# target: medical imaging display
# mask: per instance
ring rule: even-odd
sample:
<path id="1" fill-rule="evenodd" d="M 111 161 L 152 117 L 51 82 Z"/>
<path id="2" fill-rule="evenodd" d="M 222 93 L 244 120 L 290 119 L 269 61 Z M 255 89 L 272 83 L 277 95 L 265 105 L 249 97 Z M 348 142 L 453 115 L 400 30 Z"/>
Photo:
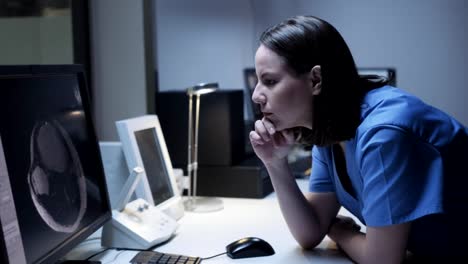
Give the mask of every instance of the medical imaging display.
<path id="1" fill-rule="evenodd" d="M 86 194 L 86 185 L 82 167 L 77 151 L 72 142 L 70 136 L 57 120 L 39 122 L 34 126 L 31 136 L 30 142 L 31 164 L 28 176 L 28 181 L 31 197 L 38 212 L 44 221 L 54 230 L 60 232 L 72 232 L 76 230 L 84 214 L 87 205 Z"/>
<path id="2" fill-rule="evenodd" d="M 174 196 L 174 194 L 168 173 L 166 168 L 157 137 L 156 132 L 154 128 L 138 130 L 134 133 L 143 163 L 144 167 L 155 205 L 159 204 Z"/>
<path id="3" fill-rule="evenodd" d="M 36 75 L 10 78 L 6 77 L 0 78 L 0 133 L 21 235 L 23 242 L 27 263 L 35 263 L 51 252 L 66 245 L 106 213 L 109 207 L 99 152 L 88 110 L 83 105 L 80 89 L 80 81 L 76 74 L 63 74 L 57 75 Z"/>

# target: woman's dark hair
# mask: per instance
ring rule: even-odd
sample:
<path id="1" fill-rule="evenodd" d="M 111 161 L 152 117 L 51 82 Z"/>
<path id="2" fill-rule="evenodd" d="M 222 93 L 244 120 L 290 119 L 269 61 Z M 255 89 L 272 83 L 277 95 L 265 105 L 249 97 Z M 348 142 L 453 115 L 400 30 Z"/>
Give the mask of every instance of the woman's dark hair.
<path id="1" fill-rule="evenodd" d="M 260 43 L 282 57 L 295 74 L 299 75 L 307 73 L 316 65 L 321 65 L 322 83 L 321 93 L 314 99 L 313 122 L 312 130 L 301 127 L 296 129 L 301 136 L 300 143 L 311 144 L 321 146 L 327 146 L 354 137 L 357 127 L 360 123 L 360 106 L 363 97 L 368 90 L 387 84 L 385 80 L 375 82 L 367 78 L 361 78 L 358 74 L 353 57 L 346 43 L 337 30 L 328 22 L 312 16 L 297 16 L 288 19 L 266 30 L 260 37 Z"/>

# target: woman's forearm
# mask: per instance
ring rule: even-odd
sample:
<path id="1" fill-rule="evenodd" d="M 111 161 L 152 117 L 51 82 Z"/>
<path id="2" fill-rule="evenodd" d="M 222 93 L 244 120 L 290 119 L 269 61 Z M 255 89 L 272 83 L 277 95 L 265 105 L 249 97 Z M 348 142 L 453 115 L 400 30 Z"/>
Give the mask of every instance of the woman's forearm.
<path id="1" fill-rule="evenodd" d="M 365 250 L 365 234 L 361 233 L 357 229 L 350 226 L 348 227 L 339 226 L 334 224 L 330 229 L 328 236 L 352 259 L 358 263 L 364 263 L 365 257 L 364 248 Z"/>
<path id="2" fill-rule="evenodd" d="M 336 242 L 347 254 L 351 258 L 358 263 L 380 263 L 384 264 L 401 263 L 405 256 L 406 252 L 406 243 L 410 227 L 410 223 L 406 223 L 382 227 L 367 227 L 366 234 L 359 232 L 354 221 L 348 221 L 343 218 L 337 218 L 337 221 L 332 225 L 328 234 L 330 238 Z"/>
<path id="3" fill-rule="evenodd" d="M 297 184 L 295 179 L 290 170 L 286 158 L 274 164 L 267 164 L 266 166 L 276 193 L 282 213 L 293 236 L 300 245 L 304 248 L 312 248 L 319 244 L 325 235 L 326 231 L 321 227 L 317 213 L 304 196 Z"/>

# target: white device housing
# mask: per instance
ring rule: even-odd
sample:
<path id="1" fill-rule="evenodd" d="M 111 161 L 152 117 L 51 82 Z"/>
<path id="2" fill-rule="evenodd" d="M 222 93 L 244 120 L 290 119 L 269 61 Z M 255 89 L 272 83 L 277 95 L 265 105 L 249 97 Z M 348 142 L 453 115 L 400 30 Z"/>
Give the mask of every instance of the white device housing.
<path id="1" fill-rule="evenodd" d="M 165 241 L 171 237 L 179 226 L 175 220 L 154 206 L 149 204 L 143 199 L 139 198 L 129 203 L 130 199 L 142 177 L 143 169 L 139 167 L 135 167 L 129 176 L 121 191 L 116 204 L 116 209 L 112 210 L 112 217 L 111 221 L 105 224 L 103 228 L 101 242 L 103 246 L 108 247 L 128 248 L 139 249 L 148 249 L 153 246 Z"/>
<path id="2" fill-rule="evenodd" d="M 115 210 L 112 211 L 112 220 L 103 226 L 101 244 L 105 247 L 130 248 L 142 250 L 148 249 L 169 239 L 174 234 L 178 227 L 178 222 L 155 207 L 147 203 L 144 199 L 139 198 L 129 203 L 128 203 L 122 212 Z"/>
<path id="3" fill-rule="evenodd" d="M 117 203 L 119 199 L 121 191 L 127 180 L 129 176 L 129 169 L 127 165 L 123 151 L 121 142 L 115 141 L 100 141 L 99 144 L 103 166 L 105 175 L 107 188 L 109 196 L 110 203 L 112 209 L 117 209 Z M 131 200 L 137 199 L 134 193 L 133 195 Z"/>
<path id="4" fill-rule="evenodd" d="M 176 220 L 181 218 L 184 213 L 182 198 L 178 189 L 171 162 L 160 124 L 157 115 L 145 115 L 139 117 L 117 121 L 116 124 L 118 134 L 121 142 L 128 168 L 142 167 L 144 171 L 140 183 L 136 189 L 136 194 L 137 198 L 147 197 L 147 202 L 151 205 L 155 206 Z M 150 150 L 146 149 L 147 157 L 139 146 L 138 141 L 139 136 L 143 131 L 147 137 L 151 131 L 151 137 L 150 141 L 139 145 L 145 148 L 150 145 L 154 145 L 154 150 Z M 161 165 L 154 169 L 154 164 L 159 164 Z M 150 166 L 145 166 L 145 162 Z"/>

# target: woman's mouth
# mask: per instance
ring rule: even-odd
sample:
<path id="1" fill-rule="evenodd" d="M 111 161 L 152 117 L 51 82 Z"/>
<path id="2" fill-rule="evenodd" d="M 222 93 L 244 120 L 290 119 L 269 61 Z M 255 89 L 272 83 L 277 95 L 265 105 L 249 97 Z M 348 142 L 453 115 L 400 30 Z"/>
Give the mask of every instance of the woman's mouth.
<path id="1" fill-rule="evenodd" d="M 263 114 L 264 118 L 264 119 L 268 120 L 272 123 L 275 123 L 275 118 L 273 113 L 264 112 Z"/>

